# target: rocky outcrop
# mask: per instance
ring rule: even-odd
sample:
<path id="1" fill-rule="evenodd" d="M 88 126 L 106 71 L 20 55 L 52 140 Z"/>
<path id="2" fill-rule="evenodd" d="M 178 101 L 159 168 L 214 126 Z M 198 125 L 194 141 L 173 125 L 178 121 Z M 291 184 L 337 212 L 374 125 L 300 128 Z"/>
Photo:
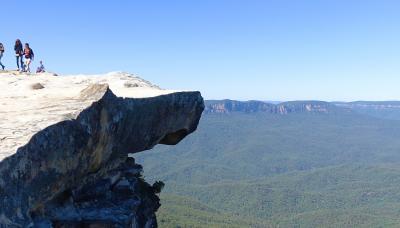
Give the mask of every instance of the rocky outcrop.
<path id="1" fill-rule="evenodd" d="M 108 81 L 85 78 L 85 87 L 78 95 L 66 100 L 79 106 L 72 105 L 69 111 L 63 110 L 61 120 L 54 118 L 47 127 L 32 132 L 29 140 L 25 145 L 3 144 L 0 149 L 7 157 L 0 162 L 0 223 L 2 227 L 156 227 L 155 213 L 160 205 L 157 195 L 157 186 L 152 186 L 146 183 L 141 176 L 142 167 L 127 155 L 150 149 L 158 143 L 174 145 L 196 129 L 204 107 L 203 100 L 199 92 L 186 92 L 160 91 L 159 95 L 140 98 L 120 97 L 115 95 L 108 85 L 115 83 L 101 84 Z M 39 90 L 34 90 L 35 94 L 44 93 L 53 85 L 50 81 L 59 79 L 52 79 L 46 78 L 36 78 L 44 87 Z M 137 79 L 132 79 L 131 86 L 124 88 L 142 92 L 144 86 Z M 12 136 L 4 128 L 0 128 L 0 135 Z M 155 95 L 158 88 L 148 87 Z M 63 107 L 62 103 L 53 103 L 54 106 Z M 44 100 L 52 96 L 42 94 Z M 5 106 L 8 98 L 4 95 Z M 13 153 L 11 148 L 19 148 Z M 30 123 L 38 118 L 31 118 Z M 121 85 L 128 84 L 124 80 Z M 73 80 L 63 78 L 64 81 Z"/>

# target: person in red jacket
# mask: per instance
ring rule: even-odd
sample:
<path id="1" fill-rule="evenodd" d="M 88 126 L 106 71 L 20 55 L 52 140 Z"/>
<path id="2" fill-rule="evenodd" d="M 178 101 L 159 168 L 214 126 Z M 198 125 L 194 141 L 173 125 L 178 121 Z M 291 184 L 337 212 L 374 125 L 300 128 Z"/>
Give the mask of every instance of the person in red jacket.
<path id="1" fill-rule="evenodd" d="M 32 49 L 30 47 L 28 43 L 26 43 L 25 46 L 24 51 L 25 63 L 25 67 L 24 71 L 26 72 L 30 72 L 30 65 L 34 58 L 34 54 Z"/>

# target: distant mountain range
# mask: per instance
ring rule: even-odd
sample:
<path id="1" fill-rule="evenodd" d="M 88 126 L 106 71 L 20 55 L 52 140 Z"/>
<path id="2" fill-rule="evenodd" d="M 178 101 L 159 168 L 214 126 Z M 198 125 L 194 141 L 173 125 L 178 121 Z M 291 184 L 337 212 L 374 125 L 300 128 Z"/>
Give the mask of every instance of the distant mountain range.
<path id="1" fill-rule="evenodd" d="M 207 114 L 214 113 L 227 114 L 235 112 L 252 113 L 259 113 L 257 112 L 276 114 L 307 113 L 326 113 L 349 112 L 353 111 L 364 114 L 367 114 L 378 117 L 385 117 L 389 119 L 397 119 L 400 114 L 400 101 L 367 101 L 345 102 L 335 102 L 313 101 L 296 101 L 284 102 L 276 104 L 262 101 L 242 101 L 230 100 L 207 100 L 206 103 L 205 113 Z"/>
<path id="2" fill-rule="evenodd" d="M 327 102 L 319 101 L 299 101 L 285 102 L 277 104 L 274 104 L 261 101 L 248 101 L 222 100 L 210 100 L 206 102 L 205 113 L 229 113 L 236 112 L 255 113 L 260 112 L 276 114 L 285 114 L 303 112 L 327 113 L 329 112 L 336 111 L 337 109 L 336 105 Z"/>

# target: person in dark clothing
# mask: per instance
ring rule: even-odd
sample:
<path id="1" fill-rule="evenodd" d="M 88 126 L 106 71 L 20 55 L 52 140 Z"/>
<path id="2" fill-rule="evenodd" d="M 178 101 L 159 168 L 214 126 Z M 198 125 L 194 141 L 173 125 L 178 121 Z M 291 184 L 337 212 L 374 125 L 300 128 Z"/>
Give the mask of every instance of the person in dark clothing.
<path id="1" fill-rule="evenodd" d="M 40 61 L 40 65 L 37 69 L 36 73 L 42 73 L 46 72 L 45 68 L 43 64 L 43 61 Z"/>
<path id="2" fill-rule="evenodd" d="M 0 43 L 0 65 L 2 68 L 3 71 L 5 68 L 6 67 L 2 64 L 1 60 L 3 56 L 5 49 L 2 43 Z"/>
<path id="3" fill-rule="evenodd" d="M 28 43 L 26 43 L 25 46 L 23 53 L 24 53 L 25 60 L 25 64 L 24 71 L 26 72 L 30 72 L 30 65 L 33 60 L 34 56 L 33 50 L 30 47 Z"/>
<path id="4" fill-rule="evenodd" d="M 16 59 L 18 70 L 22 70 L 24 69 L 23 60 L 23 47 L 21 42 L 18 38 L 15 43 L 14 49 L 15 51 Z"/>

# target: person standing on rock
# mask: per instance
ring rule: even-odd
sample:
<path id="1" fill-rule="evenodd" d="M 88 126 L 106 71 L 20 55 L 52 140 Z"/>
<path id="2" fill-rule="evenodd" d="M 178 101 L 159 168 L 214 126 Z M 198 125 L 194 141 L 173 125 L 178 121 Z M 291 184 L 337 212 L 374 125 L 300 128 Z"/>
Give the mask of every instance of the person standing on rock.
<path id="1" fill-rule="evenodd" d="M 18 38 L 15 43 L 14 50 L 15 50 L 16 60 L 18 69 L 19 70 L 17 71 L 22 70 L 24 69 L 23 62 L 23 47 L 21 42 Z"/>
<path id="2" fill-rule="evenodd" d="M 3 56 L 5 49 L 2 43 L 0 43 L 0 65 L 2 68 L 3 71 L 5 68 L 6 67 L 2 64 L 1 60 Z"/>
<path id="3" fill-rule="evenodd" d="M 33 60 L 34 56 L 33 50 L 30 47 L 28 43 L 25 43 L 24 53 L 25 61 L 25 65 L 24 70 L 25 72 L 29 72 L 30 74 L 30 65 Z"/>

